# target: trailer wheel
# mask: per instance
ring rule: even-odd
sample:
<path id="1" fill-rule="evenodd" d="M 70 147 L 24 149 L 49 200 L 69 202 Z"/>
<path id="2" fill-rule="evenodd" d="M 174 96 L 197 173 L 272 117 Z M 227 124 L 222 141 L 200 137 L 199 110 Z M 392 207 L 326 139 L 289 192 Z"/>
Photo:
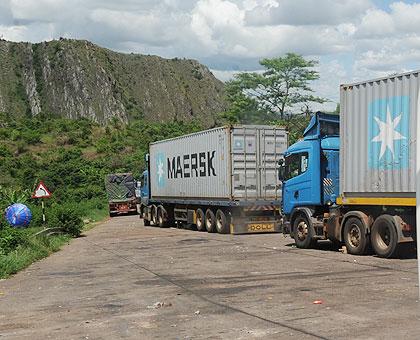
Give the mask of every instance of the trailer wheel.
<path id="1" fill-rule="evenodd" d="M 157 212 L 157 208 L 154 204 L 152 207 L 151 216 L 152 214 L 151 218 L 152 216 L 152 221 L 151 221 L 154 226 L 157 226 L 158 225 Z"/>
<path id="2" fill-rule="evenodd" d="M 206 211 L 205 218 L 205 223 L 207 232 L 212 233 L 216 231 L 216 218 L 214 213 L 211 209 L 207 209 Z"/>
<path id="3" fill-rule="evenodd" d="M 196 211 L 196 226 L 198 231 L 206 231 L 205 219 L 205 215 L 202 209 L 200 208 L 199 207 Z"/>
<path id="4" fill-rule="evenodd" d="M 371 229 L 371 240 L 372 246 L 375 252 L 379 257 L 386 258 L 394 257 L 397 253 L 398 247 L 398 236 L 396 228 L 394 224 L 392 216 L 386 214 L 378 217 L 374 222 Z"/>
<path id="5" fill-rule="evenodd" d="M 344 232 L 343 236 L 344 240 L 348 253 L 355 255 L 361 255 L 366 254 L 367 250 L 369 246 L 369 238 L 364 224 L 359 218 L 353 217 L 349 217 L 346 221 L 344 225 Z"/>
<path id="6" fill-rule="evenodd" d="M 220 209 L 219 208 L 216 212 L 216 229 L 219 234 L 225 234 L 229 233 L 229 224 L 226 216 L 224 212 Z"/>
<path id="7" fill-rule="evenodd" d="M 145 211 L 146 208 L 147 210 L 147 207 L 143 207 L 145 208 L 142 208 L 140 218 L 144 219 L 143 220 L 144 227 L 145 226 L 150 226 L 151 224 L 149 219 L 147 219 L 147 215 Z"/>
<path id="8" fill-rule="evenodd" d="M 313 227 L 308 220 L 306 216 L 302 215 L 298 215 L 295 220 L 293 224 L 294 236 L 295 242 L 297 247 L 300 248 L 306 249 L 314 247 L 316 243 L 316 239 L 314 239 L 315 231 Z"/>
<path id="9" fill-rule="evenodd" d="M 161 206 L 160 205 L 157 209 L 157 225 L 162 228 L 165 227 L 166 227 L 167 221 L 165 209 Z"/>

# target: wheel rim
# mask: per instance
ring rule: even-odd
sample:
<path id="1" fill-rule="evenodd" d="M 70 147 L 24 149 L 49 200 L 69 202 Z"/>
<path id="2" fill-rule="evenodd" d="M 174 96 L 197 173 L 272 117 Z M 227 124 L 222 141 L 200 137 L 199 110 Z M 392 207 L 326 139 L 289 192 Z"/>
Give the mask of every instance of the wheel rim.
<path id="1" fill-rule="evenodd" d="M 222 230 L 223 226 L 223 222 L 221 216 L 218 216 L 216 220 L 216 225 L 218 230 Z"/>
<path id="2" fill-rule="evenodd" d="M 208 230 L 211 230 L 212 229 L 213 221 L 210 216 L 207 216 L 206 221 L 206 226 Z"/>
<path id="3" fill-rule="evenodd" d="M 300 241 L 302 241 L 306 239 L 308 234 L 308 226 L 306 222 L 304 221 L 300 221 L 297 227 L 297 236 Z"/>
<path id="4" fill-rule="evenodd" d="M 385 226 L 381 227 L 383 228 L 378 228 L 378 230 L 375 236 L 376 245 L 382 250 L 386 250 L 389 246 L 391 242 L 391 233 L 389 227 Z"/>
<path id="5" fill-rule="evenodd" d="M 154 211 L 152 213 L 152 221 L 155 225 L 157 222 L 157 213 L 158 212 Z"/>
<path id="6" fill-rule="evenodd" d="M 202 214 L 197 214 L 197 219 L 196 224 L 198 228 L 201 228 L 203 225 L 203 218 Z"/>
<path id="7" fill-rule="evenodd" d="M 353 247 L 357 248 L 360 244 L 361 240 L 361 233 L 360 229 L 356 224 L 352 224 L 348 233 L 348 238 L 349 244 Z"/>

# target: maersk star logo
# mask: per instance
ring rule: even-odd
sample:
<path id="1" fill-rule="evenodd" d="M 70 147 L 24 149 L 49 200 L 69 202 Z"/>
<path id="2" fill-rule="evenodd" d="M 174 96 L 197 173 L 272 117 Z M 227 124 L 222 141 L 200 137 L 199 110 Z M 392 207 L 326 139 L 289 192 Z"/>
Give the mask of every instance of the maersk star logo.
<path id="1" fill-rule="evenodd" d="M 400 134 L 396 129 L 400 122 L 401 121 L 402 113 L 392 120 L 391 115 L 389 110 L 389 106 L 387 106 L 386 122 L 381 121 L 378 117 L 374 117 L 374 118 L 378 125 L 380 130 L 379 134 L 372 139 L 372 142 L 380 142 L 381 146 L 379 158 L 381 159 L 384 155 L 387 148 L 388 148 L 394 158 L 394 141 L 397 140 L 406 139 L 406 137 Z"/>
<path id="2" fill-rule="evenodd" d="M 156 172 L 157 178 L 157 182 L 159 187 L 163 187 L 165 184 L 165 164 L 166 158 L 164 154 L 162 153 L 158 153 L 156 157 L 156 167 L 157 171 Z"/>
<path id="3" fill-rule="evenodd" d="M 373 101 L 369 106 L 368 131 L 369 129 L 369 144 L 368 151 L 369 167 L 375 169 L 399 169 L 408 167 L 409 139 L 409 97 L 404 96 L 400 97 L 394 97 Z"/>

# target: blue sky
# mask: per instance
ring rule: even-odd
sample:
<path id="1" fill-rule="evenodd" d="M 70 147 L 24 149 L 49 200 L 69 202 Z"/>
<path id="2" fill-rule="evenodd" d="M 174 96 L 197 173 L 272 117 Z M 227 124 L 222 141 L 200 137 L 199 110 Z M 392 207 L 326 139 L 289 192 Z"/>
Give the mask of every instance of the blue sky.
<path id="1" fill-rule="evenodd" d="M 64 37 L 89 40 L 100 45 L 117 51 L 159 55 L 168 58 L 179 57 L 194 58 L 205 64 L 222 80 L 230 79 L 235 72 L 260 70 L 258 62 L 262 58 L 279 56 L 289 52 L 297 52 L 307 58 L 319 60 L 318 69 L 322 78 L 313 85 L 317 94 L 330 99 L 328 104 L 313 109 L 332 109 L 338 100 L 339 84 L 420 68 L 420 5 L 417 1 L 339 0 L 137 0 L 22 0 L 0 0 L 0 36 L 7 40 L 36 42 Z"/>

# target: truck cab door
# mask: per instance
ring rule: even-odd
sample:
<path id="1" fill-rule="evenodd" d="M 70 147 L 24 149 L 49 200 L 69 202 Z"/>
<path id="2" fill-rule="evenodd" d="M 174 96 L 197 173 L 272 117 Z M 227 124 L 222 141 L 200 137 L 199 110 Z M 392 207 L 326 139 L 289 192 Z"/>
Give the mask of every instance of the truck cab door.
<path id="1" fill-rule="evenodd" d="M 283 210 L 285 214 L 290 214 L 296 206 L 302 206 L 312 204 L 312 194 L 311 190 L 312 184 L 312 175 L 309 166 L 309 150 L 301 150 L 298 152 L 289 154 L 285 158 L 285 180 L 283 184 Z"/>
<path id="2" fill-rule="evenodd" d="M 149 196 L 149 175 L 147 170 L 143 172 L 142 179 L 141 178 L 142 186 L 140 191 L 141 193 L 141 202 L 147 205 L 148 204 Z"/>

